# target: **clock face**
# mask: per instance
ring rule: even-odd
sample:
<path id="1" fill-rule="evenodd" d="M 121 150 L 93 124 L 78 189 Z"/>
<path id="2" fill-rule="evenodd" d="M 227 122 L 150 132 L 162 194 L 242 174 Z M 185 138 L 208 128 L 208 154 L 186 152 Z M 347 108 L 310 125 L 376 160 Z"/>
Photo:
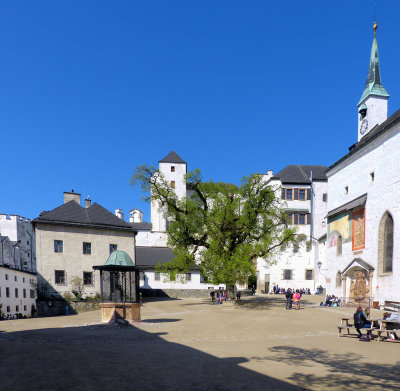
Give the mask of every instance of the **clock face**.
<path id="1" fill-rule="evenodd" d="M 365 117 L 361 123 L 360 128 L 360 134 L 363 135 L 366 133 L 368 126 L 368 121 Z"/>

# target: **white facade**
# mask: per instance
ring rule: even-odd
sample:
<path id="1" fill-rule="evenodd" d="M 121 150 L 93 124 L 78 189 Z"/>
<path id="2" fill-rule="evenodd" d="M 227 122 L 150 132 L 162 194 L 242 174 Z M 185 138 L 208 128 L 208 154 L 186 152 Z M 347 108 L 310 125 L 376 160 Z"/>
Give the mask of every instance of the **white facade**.
<path id="1" fill-rule="evenodd" d="M 31 222 L 31 220 L 17 215 L 12 215 L 0 214 L 0 236 L 7 236 L 13 242 L 18 242 L 19 250 L 19 258 L 20 256 L 18 267 L 25 271 L 32 272 L 36 272 L 36 253 L 34 231 Z"/>
<path id="2" fill-rule="evenodd" d="M 327 191 L 327 181 L 313 181 L 312 184 L 288 183 L 283 183 L 279 180 L 272 178 L 268 184 L 276 188 L 277 197 L 281 198 L 281 190 L 292 189 L 292 198 L 294 198 L 294 189 L 300 189 L 305 190 L 305 199 L 294 199 L 290 200 L 286 199 L 281 201 L 288 213 L 294 213 L 305 214 L 304 221 L 296 220 L 292 217 L 293 224 L 297 226 L 297 234 L 306 238 L 299 243 L 298 249 L 287 248 L 276 251 L 274 255 L 266 261 L 263 259 L 257 259 L 257 271 L 258 277 L 257 290 L 267 293 L 271 292 L 274 286 L 278 285 L 280 288 L 305 289 L 309 289 L 313 293 L 317 287 L 316 279 L 319 275 L 317 266 L 318 262 L 324 263 L 321 269 L 325 269 L 325 258 L 322 251 L 323 245 L 317 240 L 326 233 Z"/>
<path id="3" fill-rule="evenodd" d="M 344 297 L 343 282 L 336 284 L 336 274 L 340 272 L 355 258 L 361 258 L 374 267 L 375 271 L 370 282 L 372 291 L 371 296 L 375 301 L 398 300 L 400 295 L 400 246 L 400 231 L 399 227 L 400 217 L 400 125 L 396 124 L 392 129 L 370 143 L 364 148 L 328 172 L 329 194 L 328 209 L 332 210 L 367 193 L 367 199 L 365 205 L 365 248 L 353 251 L 352 222 L 349 221 L 347 229 L 349 237 L 343 241 L 342 255 L 337 255 L 337 248 L 333 231 L 328 238 L 327 256 L 329 268 L 328 283 L 328 292 Z M 378 242 L 380 222 L 386 212 L 391 213 L 394 223 L 393 272 L 387 275 L 379 275 L 378 266 Z M 346 283 L 345 296 L 348 297 L 350 293 L 350 284 Z M 348 188 L 347 195 L 345 189 L 346 185 Z"/>

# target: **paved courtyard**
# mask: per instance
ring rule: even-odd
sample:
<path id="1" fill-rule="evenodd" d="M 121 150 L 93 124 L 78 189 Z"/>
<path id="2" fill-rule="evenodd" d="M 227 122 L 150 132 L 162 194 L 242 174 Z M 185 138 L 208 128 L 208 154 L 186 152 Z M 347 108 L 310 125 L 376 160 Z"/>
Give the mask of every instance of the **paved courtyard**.
<path id="1" fill-rule="evenodd" d="M 204 299 L 162 300 L 146 302 L 142 310 L 142 322 L 128 327 L 101 325 L 99 311 L 65 317 L 41 318 L 0 322 L 1 389 L 54 391 L 73 390 L 227 390 L 349 390 L 353 389 L 374 390 L 400 390 L 400 343 L 376 342 L 365 343 L 351 337 L 337 338 L 339 316 L 354 313 L 351 309 L 318 307 L 319 297 L 306 297 L 303 309 L 288 311 L 284 309 L 284 298 L 275 296 L 246 297 L 238 307 L 231 304 L 215 305 Z M 375 311 L 372 316 L 378 316 L 381 312 Z"/>

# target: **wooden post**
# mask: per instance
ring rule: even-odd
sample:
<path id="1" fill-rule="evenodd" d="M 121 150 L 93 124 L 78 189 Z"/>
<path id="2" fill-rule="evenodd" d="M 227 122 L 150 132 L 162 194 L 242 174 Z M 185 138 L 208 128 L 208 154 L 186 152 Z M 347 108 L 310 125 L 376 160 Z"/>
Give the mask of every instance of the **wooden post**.
<path id="1" fill-rule="evenodd" d="M 343 303 L 345 302 L 346 294 L 346 282 L 347 278 L 346 274 L 343 274 L 342 277 L 343 293 Z"/>

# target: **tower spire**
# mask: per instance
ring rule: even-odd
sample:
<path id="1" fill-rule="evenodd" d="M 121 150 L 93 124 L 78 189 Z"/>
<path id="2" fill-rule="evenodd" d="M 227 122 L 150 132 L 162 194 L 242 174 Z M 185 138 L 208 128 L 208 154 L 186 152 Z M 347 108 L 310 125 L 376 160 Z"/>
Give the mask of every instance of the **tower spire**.
<path id="1" fill-rule="evenodd" d="M 376 36 L 377 27 L 378 27 L 375 20 L 373 27 L 374 34 L 369 65 L 369 69 L 365 86 L 362 96 L 357 106 L 361 104 L 371 95 L 388 98 L 389 94 L 383 86 L 381 82 L 379 61 L 378 48 Z"/>

